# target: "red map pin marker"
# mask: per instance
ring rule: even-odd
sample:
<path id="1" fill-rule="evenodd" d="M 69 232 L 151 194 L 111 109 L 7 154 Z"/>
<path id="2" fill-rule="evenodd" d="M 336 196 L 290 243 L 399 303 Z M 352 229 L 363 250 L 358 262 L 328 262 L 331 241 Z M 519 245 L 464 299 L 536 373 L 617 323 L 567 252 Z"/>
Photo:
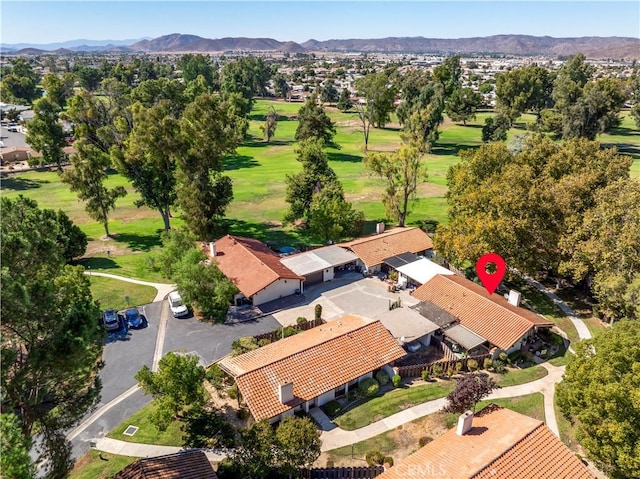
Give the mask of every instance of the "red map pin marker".
<path id="1" fill-rule="evenodd" d="M 506 271 L 506 265 L 502 257 L 496 253 L 488 253 L 479 258 L 476 264 L 476 272 L 483 285 L 491 296 L 492 295 L 502 280 Z M 496 267 L 496 271 L 493 273 L 489 273 L 485 270 L 488 263 L 494 263 Z"/>

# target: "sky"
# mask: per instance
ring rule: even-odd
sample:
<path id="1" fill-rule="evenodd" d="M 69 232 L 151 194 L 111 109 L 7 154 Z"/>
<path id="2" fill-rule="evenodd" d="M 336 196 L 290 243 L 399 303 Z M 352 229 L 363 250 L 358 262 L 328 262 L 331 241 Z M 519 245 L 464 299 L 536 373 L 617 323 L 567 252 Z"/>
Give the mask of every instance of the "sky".
<path id="1" fill-rule="evenodd" d="M 102 40 L 109 39 L 118 40 L 160 36 L 172 33 L 192 34 L 210 38 L 218 38 L 230 36 L 263 37 L 301 42 L 311 39 L 380 38 L 390 36 L 421 36 L 433 38 L 460 38 L 501 34 L 521 34 L 560 37 L 591 36 L 623 36 L 640 38 L 640 4 L 639 0 L 611 1 L 521 1 L 517 0 L 489 1 L 440 1 L 424 0 L 402 1 L 373 1 L 365 0 L 346 2 L 338 0 L 319 2 L 296 0 L 280 2 L 263 0 L 259 1 L 113 1 L 105 2 L 90 0 L 60 2 L 54 1 L 1 0 L 0 5 L 0 40 L 4 43 L 48 43 L 79 39 Z"/>

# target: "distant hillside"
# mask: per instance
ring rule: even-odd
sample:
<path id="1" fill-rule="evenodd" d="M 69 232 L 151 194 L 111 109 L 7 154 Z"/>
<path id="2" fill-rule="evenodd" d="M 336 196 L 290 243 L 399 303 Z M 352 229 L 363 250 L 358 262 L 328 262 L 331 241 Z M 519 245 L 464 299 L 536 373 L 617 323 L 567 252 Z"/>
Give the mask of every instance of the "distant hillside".
<path id="1" fill-rule="evenodd" d="M 541 54 L 551 56 L 567 56 L 582 53 L 591 58 L 623 57 L 640 58 L 640 39 L 621 37 L 591 37 L 569 38 L 540 37 L 523 35 L 494 35 L 496 36 L 452 39 L 434 39 L 419 37 L 393 37 L 378 39 L 355 39 L 322 41 L 310 40 L 301 44 L 309 50 L 337 52 L 341 51 L 350 52 L 450 53 L 490 53 L 528 55 Z"/>
<path id="2" fill-rule="evenodd" d="M 541 37 L 522 35 L 497 35 L 485 37 L 450 39 L 436 39 L 420 37 L 392 37 L 377 39 L 353 39 L 318 41 L 310 40 L 301 44 L 290 41 L 283 42 L 269 38 L 230 37 L 217 39 L 211 39 L 193 35 L 175 33 L 156 38 L 137 41 L 108 41 L 100 42 L 85 40 L 78 40 L 40 46 L 17 44 L 5 44 L 1 46 L 3 53 L 34 55 L 49 53 L 78 52 L 173 52 L 177 53 L 188 52 L 209 53 L 231 51 L 276 51 L 292 53 L 320 51 L 333 52 L 436 53 L 473 53 L 531 55 L 543 55 L 553 57 L 568 56 L 583 53 L 589 58 L 595 59 L 602 58 L 640 58 L 640 39 L 624 37 L 590 37 L 568 38 Z"/>
<path id="3" fill-rule="evenodd" d="M 213 52 L 236 51 L 268 51 L 301 52 L 306 50 L 295 42 L 282 42 L 268 38 L 251 38 L 241 37 L 214 39 L 209 39 L 193 35 L 175 34 L 171 34 L 151 40 L 146 40 L 135 43 L 130 46 L 131 50 L 149 52 Z"/>
<path id="4" fill-rule="evenodd" d="M 77 50 L 80 46 L 100 48 L 107 46 L 127 46 L 142 40 L 149 39 L 149 37 L 143 37 L 143 38 L 120 40 L 99 40 L 79 39 L 45 44 L 21 43 L 12 44 L 8 43 L 3 44 L 3 48 L 9 50 L 18 50 L 28 48 L 32 48 L 49 51 L 63 48 L 71 50 Z"/>

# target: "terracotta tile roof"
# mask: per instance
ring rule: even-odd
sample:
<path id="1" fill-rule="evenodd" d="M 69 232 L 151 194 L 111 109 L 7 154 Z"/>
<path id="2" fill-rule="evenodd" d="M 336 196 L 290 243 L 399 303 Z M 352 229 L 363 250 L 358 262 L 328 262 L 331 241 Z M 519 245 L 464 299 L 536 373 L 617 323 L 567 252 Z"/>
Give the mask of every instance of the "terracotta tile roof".
<path id="1" fill-rule="evenodd" d="M 483 287 L 471 281 L 456 275 L 436 275 L 426 283 L 415 290 L 412 295 L 422 301 L 427 301 L 436 305 L 457 318 L 461 324 L 499 348 L 508 349 L 528 331 L 535 326 L 551 327 L 553 324 L 541 316 L 526 309 L 509 304 L 507 300 L 498 294 L 489 295 Z"/>
<path id="2" fill-rule="evenodd" d="M 340 244 L 342 246 L 350 249 L 364 262 L 367 267 L 371 267 L 382 263 L 384 259 L 407 252 L 416 253 L 434 248 L 431 238 L 419 228 L 396 227 L 380 234 L 377 234 Z"/>
<path id="3" fill-rule="evenodd" d="M 301 280 L 305 278 L 296 274 L 280 263 L 280 257 L 268 247 L 256 239 L 228 235 L 215 242 L 215 261 L 220 269 L 238 288 L 245 296 L 249 298 L 279 279 L 297 279 Z"/>
<path id="4" fill-rule="evenodd" d="M 218 479 L 211 465 L 204 452 L 197 450 L 191 450 L 169 455 L 140 459 L 131 464 L 113 476 L 113 479 Z"/>
<path id="5" fill-rule="evenodd" d="M 380 475 L 377 479 L 424 479 L 428 477 L 445 477 L 449 479 L 485 479 L 489 478 L 512 479 L 550 479 L 585 479 L 594 477 L 580 461 L 542 422 L 507 409 L 493 408 L 488 412 L 474 416 L 471 430 L 459 437 L 454 428 L 420 449 Z"/>
<path id="6" fill-rule="evenodd" d="M 259 420 L 276 416 L 303 402 L 307 401 L 398 359 L 406 354 L 380 321 L 356 315 L 347 315 L 325 324 L 236 357 L 227 357 L 219 362 L 221 368 L 235 377 L 241 393 L 255 419 Z M 279 397 L 279 386 L 289 382 L 293 383 L 294 400 L 286 404 L 281 403 Z"/>

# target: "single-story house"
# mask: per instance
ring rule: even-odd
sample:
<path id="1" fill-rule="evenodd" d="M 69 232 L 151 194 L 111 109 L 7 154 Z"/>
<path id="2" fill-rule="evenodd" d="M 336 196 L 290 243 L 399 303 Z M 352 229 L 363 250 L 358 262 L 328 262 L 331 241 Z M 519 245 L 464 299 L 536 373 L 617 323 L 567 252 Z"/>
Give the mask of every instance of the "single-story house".
<path id="1" fill-rule="evenodd" d="M 434 332 L 439 331 L 439 326 L 429 320 L 413 309 L 400 307 L 393 309 L 380 315 L 376 318 L 384 325 L 398 342 L 401 346 L 414 341 L 418 341 L 423 345 L 428 347 L 431 343 L 431 338 Z"/>
<path id="2" fill-rule="evenodd" d="M 266 245 L 255 239 L 228 235 L 215 242 L 209 250 L 209 255 L 226 277 L 233 282 L 240 291 L 234 299 L 234 304 L 238 305 L 250 303 L 256 306 L 277 299 L 302 292 L 304 277 L 297 274 L 285 267 L 280 261 L 280 257 Z"/>
<path id="3" fill-rule="evenodd" d="M 162 456 L 141 458 L 132 463 L 113 476 L 111 479 L 218 479 L 211 464 L 203 451 L 193 449 Z"/>
<path id="4" fill-rule="evenodd" d="M 489 347 L 495 347 L 510 353 L 520 349 L 522 342 L 539 328 L 550 328 L 554 325 L 544 317 L 526 309 L 512 304 L 505 298 L 497 294 L 489 295 L 485 288 L 465 278 L 455 275 L 446 275 L 438 274 L 411 293 L 422 302 L 429 302 L 455 317 L 458 323 L 478 337 L 483 338 L 489 343 Z M 464 336 L 468 341 L 474 339 L 465 332 L 458 331 L 456 335 L 459 339 Z"/>
<path id="5" fill-rule="evenodd" d="M 353 253 L 336 245 L 324 247 L 301 253 L 284 257 L 279 261 L 287 268 L 297 274 L 305 277 L 304 285 L 309 285 L 331 280 L 335 277 L 336 270 L 351 265 L 355 268 L 358 257 Z"/>
<path id="6" fill-rule="evenodd" d="M 591 479 L 595 477 L 572 451 L 567 448 L 543 422 L 510 410 L 490 405 L 474 416 L 470 411 L 460 416 L 457 427 L 438 437 L 409 456 L 399 461 L 380 475 L 376 479 L 423 479 L 431 477 L 445 477 L 449 479 L 489 479 L 556 478 Z"/>
<path id="7" fill-rule="evenodd" d="M 431 238 L 419 228 L 413 227 L 396 227 L 383 232 L 339 244 L 341 246 L 348 249 L 358 256 L 359 260 L 358 264 L 364 272 L 375 273 L 379 272 L 386 259 L 405 253 L 413 253 L 417 255 L 423 255 L 433 249 L 433 244 Z"/>
<path id="8" fill-rule="evenodd" d="M 346 315 L 335 320 L 235 357 L 228 356 L 219 361 L 218 366 L 235 379 L 241 397 L 256 421 L 267 419 L 273 423 L 302 410 L 308 412 L 311 407 L 323 405 L 337 397 L 346 393 L 363 379 L 372 376 L 373 372 L 403 357 L 406 353 L 380 321 L 357 315 Z"/>

